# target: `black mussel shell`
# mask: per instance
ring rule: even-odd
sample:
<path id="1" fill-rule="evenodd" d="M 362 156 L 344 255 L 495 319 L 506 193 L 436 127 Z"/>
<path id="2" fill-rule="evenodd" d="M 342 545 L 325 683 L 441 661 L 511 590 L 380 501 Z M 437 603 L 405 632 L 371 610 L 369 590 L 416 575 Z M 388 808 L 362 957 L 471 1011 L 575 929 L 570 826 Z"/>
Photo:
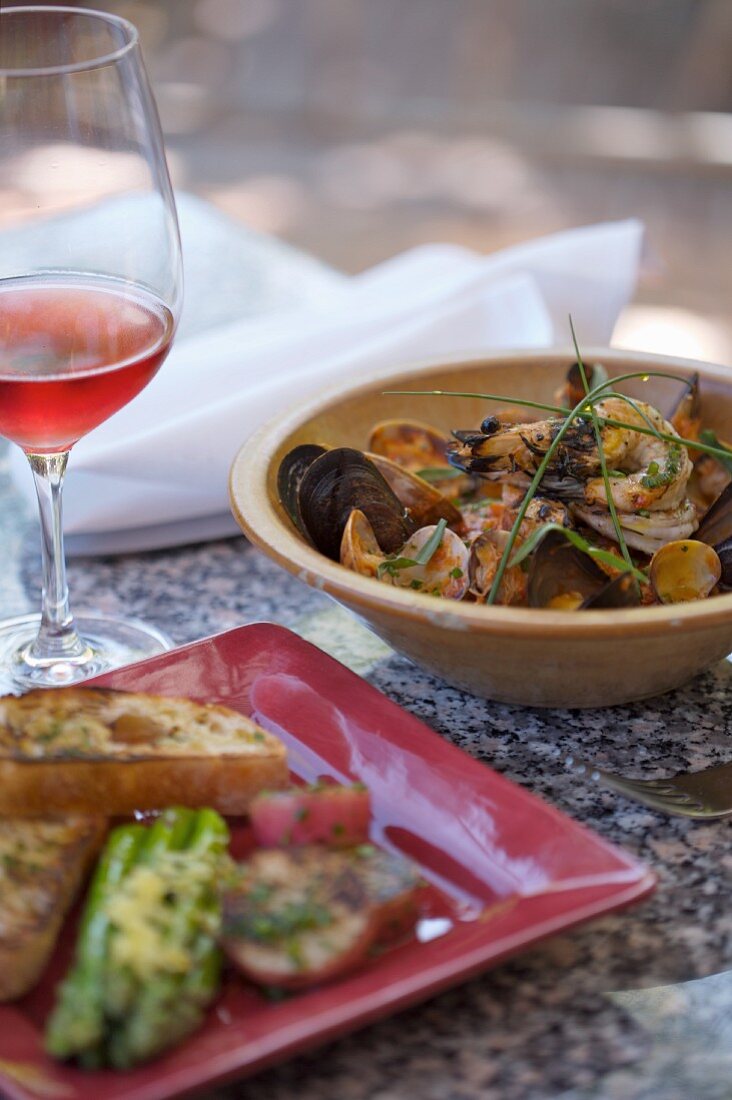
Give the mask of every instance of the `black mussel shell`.
<path id="1" fill-rule="evenodd" d="M 555 599 L 565 595 L 574 594 L 582 600 L 579 606 L 583 609 L 615 608 L 637 606 L 640 602 L 640 588 L 631 574 L 626 573 L 609 580 L 607 576 L 589 556 L 571 544 L 560 532 L 552 531 L 542 541 L 532 555 L 528 581 L 528 602 L 531 607 L 547 607 Z"/>
<path id="2" fill-rule="evenodd" d="M 607 577 L 591 558 L 576 548 L 559 532 L 551 531 L 543 539 L 532 555 L 528 581 L 528 602 L 531 607 L 547 607 L 555 598 L 575 592 L 583 602 L 597 595 L 607 582 Z"/>
<path id="3" fill-rule="evenodd" d="M 393 553 L 402 547 L 414 530 L 406 510 L 372 462 L 359 451 L 349 448 L 335 448 L 323 454 L 308 467 L 300 484 L 298 499 L 300 517 L 309 536 L 316 548 L 333 560 L 339 561 L 342 535 L 351 512 L 355 509 L 362 511 L 370 522 L 380 546 L 385 553 Z"/>
<path id="4" fill-rule="evenodd" d="M 583 381 L 579 363 L 575 361 L 568 370 L 566 378 L 566 392 L 568 404 L 572 407 L 577 406 L 587 392 Z M 600 363 L 589 366 L 585 364 L 586 375 L 590 389 L 593 389 L 609 378 L 605 369 Z"/>
<path id="5" fill-rule="evenodd" d="M 667 418 L 679 431 L 675 421 L 693 421 L 698 419 L 701 414 L 700 374 L 696 372 L 685 382 L 681 394 L 669 414 Z"/>
<path id="6" fill-rule="evenodd" d="M 732 483 L 729 483 L 706 512 L 694 538 L 711 546 L 716 550 L 722 564 L 722 572 L 719 585 L 725 589 L 732 588 Z"/>
<path id="7" fill-rule="evenodd" d="M 715 545 L 714 548 L 720 560 L 722 570 L 719 584 L 721 588 L 726 589 L 732 588 L 732 538 L 730 538 L 720 544 Z"/>
<path id="8" fill-rule="evenodd" d="M 639 606 L 641 601 L 640 586 L 631 573 L 625 572 L 608 581 L 596 595 L 585 600 L 582 605 L 582 609 L 613 609 Z"/>
<path id="9" fill-rule="evenodd" d="M 698 540 L 714 547 L 732 539 L 732 481 L 724 489 L 706 512 L 694 537 Z"/>
<path id="10" fill-rule="evenodd" d="M 279 498 L 291 519 L 300 532 L 307 537 L 307 532 L 302 521 L 299 508 L 299 491 L 303 476 L 311 464 L 327 451 L 324 447 L 313 444 L 303 444 L 288 452 L 280 463 L 277 476 L 277 486 Z"/>

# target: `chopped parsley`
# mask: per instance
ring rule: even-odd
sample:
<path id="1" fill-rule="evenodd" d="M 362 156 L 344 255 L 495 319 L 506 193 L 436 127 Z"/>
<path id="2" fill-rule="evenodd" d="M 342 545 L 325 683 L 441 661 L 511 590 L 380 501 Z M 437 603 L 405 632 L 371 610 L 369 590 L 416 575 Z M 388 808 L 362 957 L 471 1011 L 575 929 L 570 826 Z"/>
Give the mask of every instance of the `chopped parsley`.
<path id="1" fill-rule="evenodd" d="M 656 489 L 672 483 L 679 473 L 681 465 L 682 449 L 680 444 L 670 444 L 663 471 L 657 462 L 653 461 L 649 464 L 647 472 L 641 479 L 642 486 L 647 489 Z"/>

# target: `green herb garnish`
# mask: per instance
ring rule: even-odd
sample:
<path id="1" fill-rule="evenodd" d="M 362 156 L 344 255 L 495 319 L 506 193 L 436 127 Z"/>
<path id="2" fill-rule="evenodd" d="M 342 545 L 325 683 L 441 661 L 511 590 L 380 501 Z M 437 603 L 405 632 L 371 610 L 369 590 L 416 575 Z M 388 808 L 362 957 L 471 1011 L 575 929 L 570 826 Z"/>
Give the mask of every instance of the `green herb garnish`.
<path id="1" fill-rule="evenodd" d="M 463 472 L 452 467 L 429 467 L 415 471 L 415 475 L 429 482 L 439 482 L 445 480 L 450 480 L 459 478 L 463 476 Z"/>
<path id="2" fill-rule="evenodd" d="M 642 486 L 647 489 L 656 489 L 672 483 L 679 472 L 681 461 L 681 444 L 672 444 L 669 448 L 667 458 L 662 471 L 657 462 L 651 462 L 648 467 L 647 472 L 641 479 Z"/>
<path id="3" fill-rule="evenodd" d="M 709 429 L 703 429 L 700 433 L 700 441 L 708 447 L 712 447 L 719 451 L 715 456 L 720 464 L 732 475 L 732 451 L 721 443 L 713 430 Z M 701 449 L 697 444 L 697 449 Z"/>

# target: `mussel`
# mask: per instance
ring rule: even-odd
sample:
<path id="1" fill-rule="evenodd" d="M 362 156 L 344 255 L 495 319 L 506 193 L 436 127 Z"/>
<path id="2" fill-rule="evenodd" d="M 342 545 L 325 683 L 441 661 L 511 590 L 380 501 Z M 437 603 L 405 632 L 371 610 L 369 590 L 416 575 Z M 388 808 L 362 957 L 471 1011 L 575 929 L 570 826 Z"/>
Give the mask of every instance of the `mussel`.
<path id="1" fill-rule="evenodd" d="M 300 480 L 297 498 L 300 519 L 313 545 L 332 560 L 339 560 L 342 536 L 351 512 L 358 509 L 367 517 L 381 549 L 388 554 L 400 549 L 415 529 L 415 525 L 402 504 L 372 462 L 359 451 L 349 448 L 335 448 L 324 453 L 311 462 Z"/>
<path id="2" fill-rule="evenodd" d="M 616 608 L 634 606 L 641 602 L 637 583 L 619 582 L 631 574 L 623 574 L 611 580 L 590 557 L 568 542 L 560 532 L 549 531 L 532 555 L 528 579 L 528 606 L 568 610 L 612 607 Z"/>
<path id="3" fill-rule="evenodd" d="M 417 528 L 437 523 L 443 517 L 452 529 L 463 529 L 463 518 L 461 512 L 439 489 L 408 469 L 381 455 L 374 453 L 367 453 L 367 457 L 371 460 L 406 509 Z"/>
<path id="4" fill-rule="evenodd" d="M 695 539 L 713 548 L 721 562 L 720 586 L 725 589 L 732 588 L 732 483 L 729 483 L 723 490 L 705 514 L 695 535 Z"/>
<path id="5" fill-rule="evenodd" d="M 562 404 L 573 409 L 583 398 L 587 392 L 583 381 L 579 363 L 575 361 L 568 369 L 564 384 L 556 391 L 555 398 L 558 404 Z M 597 363 L 591 365 L 585 364 L 585 371 L 589 388 L 593 389 L 602 383 L 608 380 L 607 372 L 601 364 Z"/>
<path id="6" fill-rule="evenodd" d="M 722 562 L 713 547 L 696 540 L 677 540 L 666 544 L 653 555 L 650 567 L 650 579 L 655 594 L 662 604 L 675 603 L 707 598 L 719 582 L 722 571 Z"/>
<path id="7" fill-rule="evenodd" d="M 641 601 L 638 582 L 629 571 L 618 575 L 611 580 L 607 581 L 597 594 L 586 599 L 581 606 L 582 609 L 615 609 L 623 607 L 634 607 L 639 605 Z"/>
<path id="8" fill-rule="evenodd" d="M 682 393 L 667 419 L 682 438 L 694 440 L 698 439 L 701 423 L 700 377 L 697 371 L 685 383 Z"/>
<path id="9" fill-rule="evenodd" d="M 277 486 L 279 498 L 291 519 L 300 532 L 311 541 L 300 514 L 299 501 L 300 484 L 305 473 L 315 459 L 326 453 L 326 448 L 313 444 L 303 444 L 288 452 L 280 463 L 277 476 Z"/>

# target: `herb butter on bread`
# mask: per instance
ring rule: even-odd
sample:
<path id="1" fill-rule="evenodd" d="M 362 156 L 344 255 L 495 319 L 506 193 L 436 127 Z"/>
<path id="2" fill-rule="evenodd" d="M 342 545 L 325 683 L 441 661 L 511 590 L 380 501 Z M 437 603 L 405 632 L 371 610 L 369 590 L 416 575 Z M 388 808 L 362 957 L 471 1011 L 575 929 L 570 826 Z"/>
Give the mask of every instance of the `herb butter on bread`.
<path id="1" fill-rule="evenodd" d="M 175 805 L 214 808 L 225 814 L 243 814 L 257 791 L 285 786 L 289 778 L 284 745 L 275 737 L 238 712 L 222 706 L 196 703 L 191 700 L 92 688 L 76 687 L 33 691 L 21 697 L 0 697 L 0 815 L 38 816 L 59 813 L 99 813 L 114 815 Z"/>
<path id="2" fill-rule="evenodd" d="M 102 842 L 106 829 L 106 819 L 98 817 L 0 819 L 0 1002 L 19 998 L 36 984 L 51 955 L 62 923 Z"/>

